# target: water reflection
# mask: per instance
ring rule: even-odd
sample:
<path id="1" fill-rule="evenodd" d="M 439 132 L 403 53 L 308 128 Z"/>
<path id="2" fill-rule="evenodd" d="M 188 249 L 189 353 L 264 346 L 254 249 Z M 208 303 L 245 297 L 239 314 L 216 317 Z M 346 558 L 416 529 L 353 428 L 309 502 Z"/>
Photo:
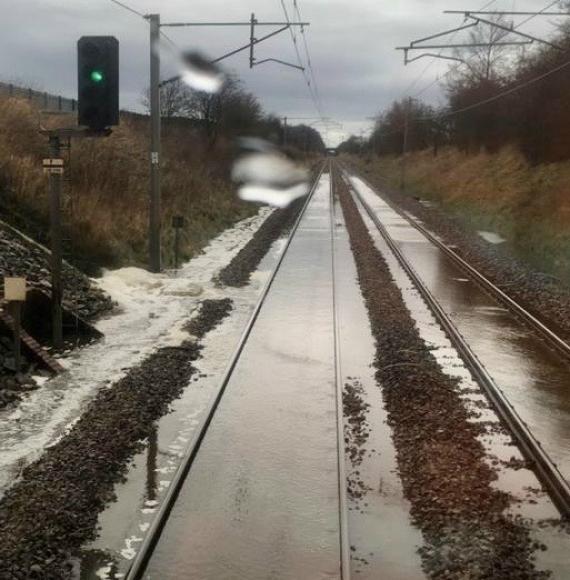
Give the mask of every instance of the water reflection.
<path id="1" fill-rule="evenodd" d="M 373 208 L 416 271 L 450 317 L 516 410 L 559 467 L 565 477 L 570 480 L 570 365 L 484 291 L 474 282 L 467 280 L 462 270 L 415 228 L 382 201 L 358 179 L 354 179 L 355 186 Z"/>
<path id="2" fill-rule="evenodd" d="M 157 466 L 158 444 L 158 428 L 155 426 L 152 431 L 148 441 L 147 450 L 147 461 L 146 465 L 147 469 L 146 482 L 146 499 L 154 502 L 157 498 Z"/>
<path id="3" fill-rule="evenodd" d="M 96 578 L 108 580 L 115 580 L 121 577 L 117 561 L 107 552 L 100 550 L 95 549 L 82 551 L 80 574 L 79 576 L 80 580 L 92 580 Z"/>

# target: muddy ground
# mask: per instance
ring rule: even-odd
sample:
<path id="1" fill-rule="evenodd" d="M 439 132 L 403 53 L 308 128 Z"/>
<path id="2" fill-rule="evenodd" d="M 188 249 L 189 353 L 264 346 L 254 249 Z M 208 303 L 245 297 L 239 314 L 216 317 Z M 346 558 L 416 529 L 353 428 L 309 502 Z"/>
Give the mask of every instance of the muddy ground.
<path id="1" fill-rule="evenodd" d="M 455 251 L 468 262 L 482 273 L 506 293 L 526 308 L 535 316 L 557 331 L 566 341 L 570 343 L 570 289 L 555 278 L 532 269 L 529 265 L 517 259 L 502 245 L 494 245 L 485 241 L 474 231 L 467 230 L 460 221 L 438 207 L 422 204 L 420 199 L 401 193 L 390 187 L 380 179 L 368 174 L 363 175 L 397 207 L 420 219 L 428 229 L 442 238 L 446 243 L 456 246 Z"/>
<path id="2" fill-rule="evenodd" d="M 68 434 L 44 453 L 40 459 L 24 469 L 21 478 L 5 495 L 0 502 L 0 580 L 22 580 L 30 578 L 61 580 L 71 577 L 70 557 L 83 545 L 96 537 L 98 515 L 114 497 L 114 487 L 125 475 L 128 464 L 152 432 L 156 421 L 167 412 L 172 401 L 179 397 L 196 371 L 195 362 L 200 356 L 201 344 L 189 339 L 179 346 L 159 349 L 119 381 L 98 393 Z M 220 304 L 210 300 L 192 322 L 193 334 L 202 337 L 231 312 L 232 305 L 223 299 Z"/>
<path id="3" fill-rule="evenodd" d="M 397 454 L 398 467 L 405 495 L 410 503 L 413 521 L 423 532 L 424 544 L 420 551 L 424 569 L 430 578 L 455 580 L 530 579 L 546 578 L 550 574 L 535 569 L 533 553 L 542 546 L 534 544 L 523 521 L 506 516 L 504 510 L 510 505 L 511 497 L 492 487 L 497 474 L 485 461 L 485 451 L 477 437 L 484 432 L 484 427 L 470 421 L 471 416 L 462 401 L 458 382 L 444 373 L 422 339 L 383 257 L 376 247 L 344 182 L 337 178 L 338 190 L 357 265 L 359 281 L 369 315 L 376 346 L 375 368 L 377 380 L 382 389 Z"/>

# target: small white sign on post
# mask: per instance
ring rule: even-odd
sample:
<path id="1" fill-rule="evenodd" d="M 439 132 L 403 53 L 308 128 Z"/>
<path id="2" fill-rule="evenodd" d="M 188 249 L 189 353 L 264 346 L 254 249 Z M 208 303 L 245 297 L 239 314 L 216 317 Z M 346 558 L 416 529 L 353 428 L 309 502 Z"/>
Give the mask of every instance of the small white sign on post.
<path id="1" fill-rule="evenodd" d="M 26 278 L 14 277 L 4 277 L 4 298 L 11 302 L 24 302 L 26 298 Z"/>

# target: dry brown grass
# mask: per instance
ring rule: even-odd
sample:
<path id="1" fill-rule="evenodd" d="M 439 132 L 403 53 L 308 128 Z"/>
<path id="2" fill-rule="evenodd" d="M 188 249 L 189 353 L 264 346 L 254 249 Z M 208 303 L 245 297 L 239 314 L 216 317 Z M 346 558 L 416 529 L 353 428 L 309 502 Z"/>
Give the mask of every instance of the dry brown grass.
<path id="1" fill-rule="evenodd" d="M 120 125 L 109 138 L 74 140 L 68 174 L 70 179 L 67 197 L 72 203 L 68 221 L 74 251 L 94 267 L 144 263 L 147 243 L 148 205 L 148 119 L 127 114 L 122 116 Z M 215 235 L 235 221 L 254 212 L 255 208 L 238 201 L 226 176 L 227 147 L 222 143 L 213 150 L 208 148 L 199 135 L 187 125 L 180 124 L 173 126 L 165 125 L 163 133 L 163 202 L 162 215 L 164 236 L 165 262 L 169 262 L 171 251 L 170 221 L 174 214 L 186 216 L 187 227 L 183 237 L 183 254 L 187 257 L 197 252 Z M 38 114 L 26 101 L 0 98 L 0 209 L 4 218 L 40 237 L 47 231 L 47 179 L 41 168 L 41 159 L 47 156 L 47 138 L 38 133 Z M 59 123 L 73 124 L 73 119 L 64 119 Z"/>
<path id="2" fill-rule="evenodd" d="M 507 147 L 494 154 L 483 152 L 476 155 L 465 154 L 453 148 L 442 149 L 436 158 L 430 150 L 409 154 L 407 162 L 407 188 L 409 193 L 439 202 L 460 217 L 468 227 L 493 229 L 505 237 L 522 257 L 531 261 L 534 266 L 570 281 L 570 161 L 532 166 L 515 147 Z M 401 158 L 395 157 L 384 157 L 368 161 L 367 170 L 382 174 L 393 187 L 399 183 Z"/>
<path id="3" fill-rule="evenodd" d="M 482 152 L 477 155 L 468 155 L 452 148 L 443 149 L 436 158 L 429 150 L 408 155 L 407 174 L 411 187 L 415 192 L 450 203 L 475 203 L 493 209 L 515 210 L 521 207 L 535 206 L 536 217 L 564 230 L 570 225 L 570 162 L 553 163 L 536 166 L 530 165 L 519 151 L 512 147 L 506 147 L 496 154 Z M 378 161 L 380 170 L 394 182 L 399 170 L 400 158 L 386 156 Z"/>

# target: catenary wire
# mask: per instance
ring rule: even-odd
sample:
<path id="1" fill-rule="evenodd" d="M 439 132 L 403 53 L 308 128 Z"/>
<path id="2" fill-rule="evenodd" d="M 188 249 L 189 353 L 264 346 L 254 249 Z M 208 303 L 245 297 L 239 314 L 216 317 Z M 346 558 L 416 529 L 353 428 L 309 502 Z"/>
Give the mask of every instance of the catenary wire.
<path id="1" fill-rule="evenodd" d="M 559 0 L 556 0 L 547 6 L 542 9 L 538 12 L 530 16 L 512 28 L 516 30 L 532 20 L 556 4 L 558 4 Z M 414 99 L 420 96 L 426 92 L 434 86 L 440 82 L 441 78 L 436 78 L 429 84 L 414 95 Z M 448 77 L 451 73 L 455 71 L 462 65 L 458 64 L 453 66 L 443 75 L 443 79 L 444 78 Z M 489 6 L 486 6 L 480 10 L 483 10 Z M 435 58 L 430 64 L 435 62 Z"/>
<path id="2" fill-rule="evenodd" d="M 437 62 L 438 58 L 432 58 L 420 74 L 415 80 L 413 80 L 406 90 L 405 89 L 404 94 L 410 93 L 414 87 L 418 84 L 432 66 Z M 480 10 L 484 10 L 492 6 L 498 0 L 491 0 L 484 5 Z M 452 36 L 450 40 L 451 41 L 455 38 L 458 32 L 455 32 Z M 444 49 L 441 49 L 438 54 L 441 55 Z M 424 93 L 421 90 L 419 94 Z M 418 96 L 417 93 L 414 98 Z M 438 82 L 439 78 L 435 81 Z"/>
<path id="3" fill-rule="evenodd" d="M 130 12 L 135 15 L 144 19 L 145 15 L 142 13 L 133 8 L 126 4 L 118 0 L 110 0 L 111 2 L 120 7 Z"/>
<path id="4" fill-rule="evenodd" d="M 312 80 L 314 90 L 321 109 L 323 108 L 319 89 L 310 54 L 309 46 L 306 32 L 305 28 L 302 24 L 300 28 L 307 62 Z M 293 0 L 294 8 L 296 12 L 298 21 L 300 24 L 302 21 L 302 17 L 300 9 L 298 0 Z"/>
<path id="5" fill-rule="evenodd" d="M 461 114 L 492 103 L 535 84 L 562 70 L 570 67 L 570 60 L 569 60 L 542 74 L 514 87 L 508 89 L 488 98 L 464 107 L 450 111 L 440 113 L 436 115 L 430 115 L 423 117 L 418 117 L 412 120 L 418 122 L 427 121 L 446 118 Z M 518 25 L 516 29 L 525 23 L 538 16 L 558 2 L 558 0 L 550 4 Z M 403 126 L 388 132 L 383 132 L 383 135 L 386 136 L 400 132 L 404 128 Z"/>
<path id="6" fill-rule="evenodd" d="M 311 80 L 305 69 L 300 53 L 296 34 L 291 25 L 289 29 L 293 43 L 294 48 L 299 66 L 302 68 L 304 79 L 308 87 L 311 98 L 316 109 L 320 117 L 324 116 L 312 85 Z M 280 0 L 284 15 L 288 24 L 291 24 L 291 20 L 284 0 Z"/>

